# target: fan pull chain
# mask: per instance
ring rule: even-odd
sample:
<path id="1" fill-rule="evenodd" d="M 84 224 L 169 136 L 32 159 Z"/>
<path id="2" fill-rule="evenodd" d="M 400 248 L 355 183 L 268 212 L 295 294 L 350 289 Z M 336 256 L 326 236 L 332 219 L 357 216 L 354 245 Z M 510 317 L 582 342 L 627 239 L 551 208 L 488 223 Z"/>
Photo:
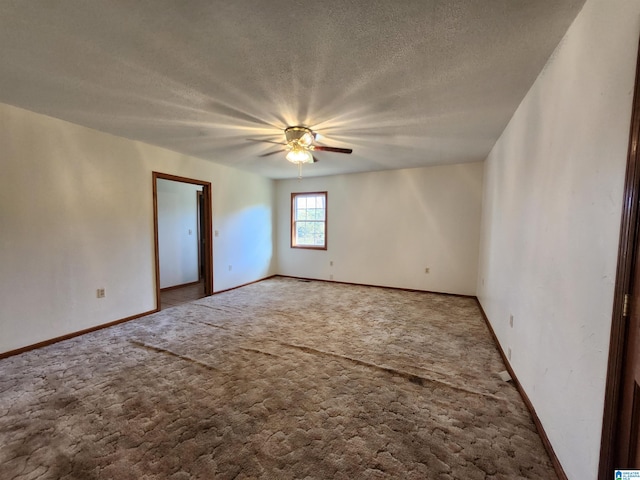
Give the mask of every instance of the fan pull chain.
<path id="1" fill-rule="evenodd" d="M 299 182 L 302 178 L 302 163 L 298 163 L 298 171 L 299 169 L 298 176 L 298 177 Z"/>

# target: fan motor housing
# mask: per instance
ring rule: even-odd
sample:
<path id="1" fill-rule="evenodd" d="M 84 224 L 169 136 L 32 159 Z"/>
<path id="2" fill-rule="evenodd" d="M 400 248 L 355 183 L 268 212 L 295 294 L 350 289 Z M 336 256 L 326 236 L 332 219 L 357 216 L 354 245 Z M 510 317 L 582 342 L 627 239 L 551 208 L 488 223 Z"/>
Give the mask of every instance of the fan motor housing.
<path id="1" fill-rule="evenodd" d="M 285 135 L 287 144 L 292 145 L 298 145 L 303 147 L 307 147 L 311 145 L 314 139 L 314 135 L 311 129 L 307 127 L 299 126 L 293 126 L 285 129 Z"/>

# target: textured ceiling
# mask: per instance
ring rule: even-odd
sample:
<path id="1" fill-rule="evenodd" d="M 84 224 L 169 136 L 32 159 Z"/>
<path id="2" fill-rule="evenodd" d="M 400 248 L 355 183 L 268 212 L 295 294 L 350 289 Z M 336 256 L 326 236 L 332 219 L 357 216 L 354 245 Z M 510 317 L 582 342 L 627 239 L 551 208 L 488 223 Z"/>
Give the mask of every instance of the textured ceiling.
<path id="1" fill-rule="evenodd" d="M 318 163 L 304 166 L 304 176 L 311 176 L 456 163 L 483 160 L 583 4 L 585 0 L 340 0 L 318 1 L 296 0 L 120 0 L 0 1 L 0 101 L 114 134 L 276 178 L 296 178 L 298 170 L 280 154 L 258 157 L 279 147 L 250 139 L 283 141 L 282 129 L 289 125 L 308 125 L 322 135 L 321 144 L 354 149 L 353 155 L 317 152 Z"/>

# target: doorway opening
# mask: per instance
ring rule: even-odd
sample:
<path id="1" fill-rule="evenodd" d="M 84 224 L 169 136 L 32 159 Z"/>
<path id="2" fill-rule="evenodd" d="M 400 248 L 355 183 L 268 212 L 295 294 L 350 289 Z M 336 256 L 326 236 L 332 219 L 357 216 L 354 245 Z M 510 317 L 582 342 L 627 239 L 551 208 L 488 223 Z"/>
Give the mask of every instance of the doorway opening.
<path id="1" fill-rule="evenodd" d="M 153 172 L 153 187 L 156 299 L 157 310 L 213 294 L 213 265 L 211 183 L 195 179 Z"/>

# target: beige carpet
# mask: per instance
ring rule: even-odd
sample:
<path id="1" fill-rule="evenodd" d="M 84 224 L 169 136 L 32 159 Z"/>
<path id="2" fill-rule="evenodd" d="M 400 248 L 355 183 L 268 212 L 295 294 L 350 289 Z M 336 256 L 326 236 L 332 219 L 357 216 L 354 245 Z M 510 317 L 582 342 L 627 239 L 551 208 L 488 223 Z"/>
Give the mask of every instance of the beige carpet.
<path id="1" fill-rule="evenodd" d="M 515 388 L 496 375 L 505 368 L 473 299 L 386 289 L 276 278 L 169 309 L 134 321 L 0 361 L 0 479 L 277 479 L 556 479 L 530 416 Z"/>

